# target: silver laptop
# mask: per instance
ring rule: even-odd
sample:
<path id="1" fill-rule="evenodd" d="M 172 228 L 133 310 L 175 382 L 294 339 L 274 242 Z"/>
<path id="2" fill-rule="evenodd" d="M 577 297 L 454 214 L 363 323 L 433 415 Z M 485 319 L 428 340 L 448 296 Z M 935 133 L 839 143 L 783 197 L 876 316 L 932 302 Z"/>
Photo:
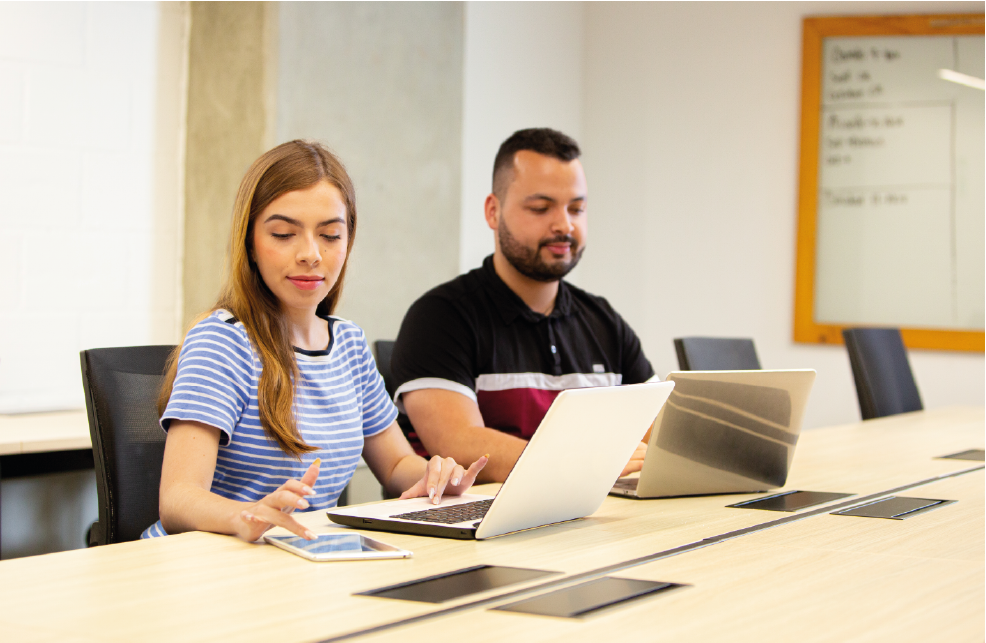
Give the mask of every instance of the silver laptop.
<path id="1" fill-rule="evenodd" d="M 654 423 L 643 467 L 638 477 L 620 478 L 610 493 L 637 498 L 650 498 L 764 491 L 785 485 L 799 436 L 807 402 L 816 374 L 814 370 L 696 371 L 671 372 L 666 380 L 675 382 L 675 388 Z"/>
<path id="2" fill-rule="evenodd" d="M 427 498 L 393 501 L 333 509 L 327 512 L 331 522 L 366 529 L 465 539 L 483 539 L 587 516 L 598 509 L 675 386 L 671 381 L 623 386 L 565 390 L 556 397 L 529 443 L 495 497 L 471 494 L 444 498 L 436 508 Z"/>

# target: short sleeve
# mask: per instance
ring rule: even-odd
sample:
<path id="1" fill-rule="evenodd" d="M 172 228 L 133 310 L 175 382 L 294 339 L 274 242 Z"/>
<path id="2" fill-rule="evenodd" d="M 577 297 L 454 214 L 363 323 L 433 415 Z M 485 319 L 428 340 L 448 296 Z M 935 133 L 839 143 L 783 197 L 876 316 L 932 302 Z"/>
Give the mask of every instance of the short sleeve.
<path id="1" fill-rule="evenodd" d="M 387 428 L 396 420 L 398 413 L 397 409 L 387 393 L 384 381 L 378 370 L 374 359 L 362 331 L 360 331 L 359 338 L 360 342 L 359 353 L 359 380 L 363 395 L 362 421 L 363 433 L 364 438 L 378 434 Z"/>
<path id="2" fill-rule="evenodd" d="M 476 332 L 464 317 L 461 311 L 445 298 L 433 295 L 425 295 L 412 305 L 404 319 L 394 347 L 391 362 L 391 369 L 397 396 L 404 392 L 426 388 L 442 388 L 457 391 L 475 400 L 475 378 Z"/>
<path id="3" fill-rule="evenodd" d="M 643 352 L 640 340 L 633 330 L 625 320 L 617 314 L 620 335 L 622 344 L 621 351 L 623 357 L 622 372 L 622 384 L 634 384 L 646 382 L 654 376 L 654 371 L 651 364 Z"/>
<path id="4" fill-rule="evenodd" d="M 177 372 L 170 399 L 161 420 L 161 427 L 167 431 L 172 420 L 194 421 L 216 427 L 222 432 L 220 446 L 228 445 L 234 430 L 247 406 L 254 368 L 253 353 L 244 329 L 225 322 L 213 314 L 195 326 L 185 338 L 178 359 Z"/>

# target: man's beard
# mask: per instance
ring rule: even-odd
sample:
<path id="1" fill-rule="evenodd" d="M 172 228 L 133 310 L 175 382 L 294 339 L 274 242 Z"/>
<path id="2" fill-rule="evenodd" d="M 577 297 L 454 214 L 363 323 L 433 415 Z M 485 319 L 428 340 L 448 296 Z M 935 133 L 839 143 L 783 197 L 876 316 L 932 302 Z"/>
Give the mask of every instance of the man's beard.
<path id="1" fill-rule="evenodd" d="M 576 267 L 584 250 L 584 246 L 578 246 L 576 240 L 570 235 L 560 235 L 541 241 L 535 249 L 531 250 L 516 240 L 509 231 L 501 217 L 497 232 L 501 252 L 512 266 L 524 276 L 537 281 L 550 282 L 559 280 Z M 547 264 L 541 259 L 540 250 L 550 243 L 569 242 L 571 259 L 567 264 L 562 262 L 551 264 Z"/>

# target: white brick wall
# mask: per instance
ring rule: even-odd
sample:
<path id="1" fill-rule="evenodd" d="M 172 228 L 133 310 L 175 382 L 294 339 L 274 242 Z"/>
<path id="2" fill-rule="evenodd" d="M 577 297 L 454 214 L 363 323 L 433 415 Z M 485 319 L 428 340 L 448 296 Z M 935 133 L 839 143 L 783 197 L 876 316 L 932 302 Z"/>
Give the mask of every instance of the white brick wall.
<path id="1" fill-rule="evenodd" d="M 0 2 L 0 413 L 83 406 L 78 350 L 101 346 L 176 342 L 177 216 L 156 208 L 155 184 L 159 7 L 157 3 L 53 3 Z"/>

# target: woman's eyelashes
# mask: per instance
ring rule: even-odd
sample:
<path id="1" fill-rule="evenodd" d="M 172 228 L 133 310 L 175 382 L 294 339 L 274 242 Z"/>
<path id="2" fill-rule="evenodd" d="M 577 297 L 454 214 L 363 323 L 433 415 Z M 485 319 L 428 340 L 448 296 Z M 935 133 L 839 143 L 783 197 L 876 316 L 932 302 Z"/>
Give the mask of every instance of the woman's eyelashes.
<path id="1" fill-rule="evenodd" d="M 320 237 L 328 241 L 336 241 L 341 240 L 342 236 L 341 234 L 321 234 Z M 294 233 L 270 233 L 273 238 L 284 240 L 295 236 Z"/>

